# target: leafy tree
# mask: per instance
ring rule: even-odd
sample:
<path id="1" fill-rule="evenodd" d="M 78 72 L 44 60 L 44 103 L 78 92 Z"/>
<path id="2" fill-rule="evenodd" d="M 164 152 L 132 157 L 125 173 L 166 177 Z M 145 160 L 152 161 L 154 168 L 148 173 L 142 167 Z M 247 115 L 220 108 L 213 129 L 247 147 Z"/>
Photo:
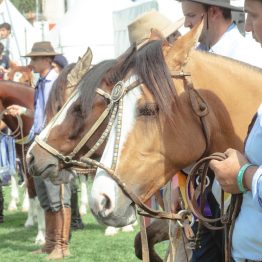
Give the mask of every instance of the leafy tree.
<path id="1" fill-rule="evenodd" d="M 27 12 L 32 11 L 34 12 L 36 7 L 35 8 L 36 4 L 36 1 L 34 0 L 10 0 L 16 7 L 21 13 L 29 13 Z M 39 1 L 39 4 L 41 4 L 40 2 L 42 1 Z"/>

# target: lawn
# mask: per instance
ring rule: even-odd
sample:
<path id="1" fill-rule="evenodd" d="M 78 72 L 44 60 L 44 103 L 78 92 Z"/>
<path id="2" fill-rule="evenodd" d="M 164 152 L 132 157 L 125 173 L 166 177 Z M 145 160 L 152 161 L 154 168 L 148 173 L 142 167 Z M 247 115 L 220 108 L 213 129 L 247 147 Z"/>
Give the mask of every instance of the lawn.
<path id="1" fill-rule="evenodd" d="M 90 210 L 88 214 L 82 217 L 85 225 L 85 229 L 72 232 L 72 236 L 70 244 L 70 248 L 71 256 L 64 259 L 63 261 L 67 261 L 106 262 L 124 262 L 141 261 L 135 257 L 133 244 L 135 236 L 139 230 L 139 226 L 136 226 L 135 231 L 130 233 L 121 232 L 112 237 L 104 236 L 105 226 L 98 224 L 90 213 Z M 36 227 L 27 230 L 23 225 L 26 219 L 26 214 L 19 211 L 15 212 L 8 212 L 7 209 L 10 187 L 3 187 L 6 200 L 5 205 L 4 217 L 5 221 L 3 224 L 0 224 L 0 261 L 4 262 L 23 261 L 31 262 L 45 261 L 46 255 L 35 255 L 30 252 L 40 247 L 34 244 L 34 239 L 36 236 L 37 231 Z M 158 245 L 157 250 L 164 256 L 166 246 L 166 242 Z"/>

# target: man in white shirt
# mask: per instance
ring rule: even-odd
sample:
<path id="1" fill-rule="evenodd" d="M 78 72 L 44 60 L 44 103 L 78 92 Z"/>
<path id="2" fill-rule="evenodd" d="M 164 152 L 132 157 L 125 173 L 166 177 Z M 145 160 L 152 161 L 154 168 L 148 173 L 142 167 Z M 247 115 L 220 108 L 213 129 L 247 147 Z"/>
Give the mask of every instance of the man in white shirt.
<path id="1" fill-rule="evenodd" d="M 239 31 L 236 24 L 233 22 L 231 11 L 236 11 L 243 12 L 242 8 L 230 5 L 230 0 L 180 0 L 182 3 L 182 8 L 185 18 L 184 26 L 191 28 L 198 23 L 199 23 L 202 18 L 204 19 L 204 27 L 199 39 L 199 44 L 197 48 L 203 50 L 211 52 L 220 55 L 232 58 L 262 68 L 262 60 L 257 58 L 262 58 L 262 52 L 258 45 L 254 40 L 245 38 Z"/>

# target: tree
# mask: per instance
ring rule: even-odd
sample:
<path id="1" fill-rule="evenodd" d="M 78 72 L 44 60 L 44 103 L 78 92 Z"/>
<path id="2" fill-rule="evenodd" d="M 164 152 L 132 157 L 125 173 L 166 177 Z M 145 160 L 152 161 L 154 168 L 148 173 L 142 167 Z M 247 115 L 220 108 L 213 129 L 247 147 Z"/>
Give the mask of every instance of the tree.
<path id="1" fill-rule="evenodd" d="M 16 7 L 20 12 L 25 14 L 26 13 L 31 12 L 29 11 L 34 12 L 36 7 L 36 1 L 34 0 L 10 0 Z M 39 2 L 41 2 L 40 0 Z"/>

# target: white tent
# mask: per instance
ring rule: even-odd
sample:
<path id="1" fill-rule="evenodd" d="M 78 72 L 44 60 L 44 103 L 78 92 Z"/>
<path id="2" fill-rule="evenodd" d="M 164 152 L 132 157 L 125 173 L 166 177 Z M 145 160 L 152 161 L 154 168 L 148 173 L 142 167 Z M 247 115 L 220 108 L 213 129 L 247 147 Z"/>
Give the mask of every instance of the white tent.
<path id="1" fill-rule="evenodd" d="M 46 36 L 47 40 L 51 41 L 56 50 L 63 53 L 67 57 L 70 62 L 76 61 L 78 57 L 83 55 L 89 45 L 92 49 L 94 56 L 93 63 L 106 59 L 113 58 L 121 54 L 129 45 L 128 38 L 127 25 L 140 14 L 151 9 L 157 9 L 172 20 L 175 21 L 182 17 L 182 12 L 180 7 L 180 3 L 174 0 L 137 0 L 134 2 L 130 0 L 80 0 L 74 0 L 74 3 L 66 14 Z"/>
<path id="2" fill-rule="evenodd" d="M 22 64 L 22 65 L 26 64 L 25 58 L 21 58 L 20 56 L 25 54 L 29 52 L 31 48 L 33 43 L 39 39 L 39 36 L 34 28 L 16 8 L 9 0 L 3 0 L 0 6 L 0 23 L 7 22 L 11 25 L 12 29 L 12 36 L 14 44 L 12 45 L 13 51 L 15 57 L 14 60 Z"/>
<path id="3" fill-rule="evenodd" d="M 129 0 L 112 0 L 108 1 L 102 0 L 77 0 L 75 4 L 71 8 L 50 32 L 47 36 L 47 40 L 51 41 L 56 50 L 63 53 L 67 57 L 70 62 L 75 62 L 79 56 L 82 56 L 86 50 L 88 46 L 92 49 L 94 57 L 93 59 L 93 63 L 106 59 L 115 58 L 114 50 L 113 27 L 112 12 L 121 9 L 129 7 L 136 4 Z"/>

